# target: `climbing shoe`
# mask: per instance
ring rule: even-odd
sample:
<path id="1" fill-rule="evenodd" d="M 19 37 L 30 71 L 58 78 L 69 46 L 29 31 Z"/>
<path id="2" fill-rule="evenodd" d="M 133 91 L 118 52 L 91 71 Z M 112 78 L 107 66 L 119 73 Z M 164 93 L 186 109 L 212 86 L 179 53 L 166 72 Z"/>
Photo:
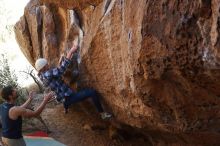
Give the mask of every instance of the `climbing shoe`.
<path id="1" fill-rule="evenodd" d="M 106 112 L 102 112 L 101 114 L 101 118 L 104 120 L 106 120 L 111 119 L 112 115 L 111 114 Z"/>

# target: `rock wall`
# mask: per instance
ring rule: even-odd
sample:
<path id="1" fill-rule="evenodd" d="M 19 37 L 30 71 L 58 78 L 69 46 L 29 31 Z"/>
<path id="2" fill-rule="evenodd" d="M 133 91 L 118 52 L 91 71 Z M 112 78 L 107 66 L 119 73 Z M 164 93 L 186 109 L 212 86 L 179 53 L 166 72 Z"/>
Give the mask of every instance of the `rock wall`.
<path id="1" fill-rule="evenodd" d="M 163 131 L 171 133 L 192 133 L 190 136 L 182 135 L 184 143 L 191 143 L 195 142 L 192 137 L 198 138 L 198 133 L 202 133 L 202 140 L 196 143 L 211 145 L 218 144 L 220 125 L 219 117 L 220 103 L 220 36 L 220 0 L 179 1 L 171 0 L 160 0 L 156 1 L 146 0 L 87 0 L 79 1 L 71 0 L 65 1 L 59 0 L 55 1 L 45 0 L 31 0 L 26 7 L 24 14 L 15 26 L 16 39 L 19 44 L 22 51 L 32 65 L 38 57 L 44 57 L 48 59 L 51 65 L 57 65 L 60 57 L 67 49 L 73 41 L 80 46 L 79 52 L 80 56 L 79 60 L 80 78 L 78 82 L 80 86 L 87 86 L 94 87 L 103 95 L 103 99 L 119 121 L 139 128 Z M 67 73 L 67 79 L 69 80 L 73 77 Z M 212 141 L 209 140 L 212 136 Z"/>

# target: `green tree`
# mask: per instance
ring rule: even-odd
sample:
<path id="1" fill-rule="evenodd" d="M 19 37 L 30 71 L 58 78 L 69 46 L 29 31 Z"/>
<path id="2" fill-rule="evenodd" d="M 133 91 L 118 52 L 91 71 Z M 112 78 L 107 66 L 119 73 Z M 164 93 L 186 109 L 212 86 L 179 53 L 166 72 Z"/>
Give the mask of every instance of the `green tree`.
<path id="1" fill-rule="evenodd" d="M 15 87 L 18 87 L 17 78 L 17 77 L 14 72 L 15 71 L 11 71 L 8 61 L 9 60 L 5 57 L 6 56 L 2 54 L 0 60 L 0 65 L 1 63 L 0 70 L 0 88 L 1 88 L 7 85 L 11 85 Z"/>
<path id="2" fill-rule="evenodd" d="M 4 55 L 5 54 L 4 50 L 2 53 L 2 50 L 6 49 L 10 51 L 7 44 L 10 43 L 11 45 L 11 41 L 14 40 L 14 34 L 13 29 L 14 25 L 18 18 L 21 14 L 20 11 L 21 7 L 17 6 L 14 7 L 12 4 L 13 4 L 13 1 L 4 0 L 0 0 L 0 18 L 1 22 L 0 29 L 0 91 L 2 87 L 9 85 L 11 85 L 18 89 L 19 95 L 22 98 L 19 98 L 18 102 L 22 102 L 21 99 L 22 101 L 27 94 L 28 94 L 26 89 L 25 88 L 21 88 L 18 83 L 18 79 L 16 75 L 14 70 L 11 70 L 8 60 L 8 56 Z M 2 99 L 0 96 L 0 103 Z M 13 53 L 9 54 L 11 55 L 15 54 Z M 20 3 L 24 3 L 24 0 L 23 1 Z M 25 1 L 29 1 L 27 0 L 25 0 Z"/>
<path id="3" fill-rule="evenodd" d="M 20 97 L 17 101 L 18 104 L 23 103 L 25 101 L 25 97 L 26 97 L 28 93 L 27 93 L 26 89 L 20 87 L 18 83 L 17 82 L 17 77 L 14 72 L 15 71 L 11 70 L 9 65 L 8 60 L 5 56 L 5 55 L 2 54 L 0 60 L 0 65 L 1 63 L 0 70 L 0 89 L 5 86 L 10 85 L 16 88 L 17 90 L 18 88 L 18 93 Z M 3 101 L 2 97 L 1 99 L 0 97 L 0 103 L 4 102 Z"/>

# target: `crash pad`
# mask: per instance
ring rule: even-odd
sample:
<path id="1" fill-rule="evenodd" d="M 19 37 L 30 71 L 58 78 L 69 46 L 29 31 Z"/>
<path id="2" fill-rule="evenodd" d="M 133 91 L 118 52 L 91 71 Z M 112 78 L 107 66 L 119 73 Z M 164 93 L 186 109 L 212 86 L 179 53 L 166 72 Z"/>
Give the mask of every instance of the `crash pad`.
<path id="1" fill-rule="evenodd" d="M 27 146 L 67 146 L 58 141 L 50 137 L 48 137 L 47 133 L 45 133 L 41 131 L 38 131 L 33 133 L 27 134 L 25 135 L 24 138 L 25 141 Z"/>

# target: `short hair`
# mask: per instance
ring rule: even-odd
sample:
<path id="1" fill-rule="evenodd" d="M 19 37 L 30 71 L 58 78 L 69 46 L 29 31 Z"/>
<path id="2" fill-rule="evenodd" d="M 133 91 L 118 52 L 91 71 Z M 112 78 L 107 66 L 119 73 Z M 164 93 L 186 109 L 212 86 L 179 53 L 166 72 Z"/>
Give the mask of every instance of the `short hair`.
<path id="1" fill-rule="evenodd" d="M 10 85 L 5 87 L 4 87 L 1 92 L 1 94 L 2 98 L 6 100 L 7 102 L 9 100 L 9 96 L 12 95 L 12 94 L 14 87 Z"/>

